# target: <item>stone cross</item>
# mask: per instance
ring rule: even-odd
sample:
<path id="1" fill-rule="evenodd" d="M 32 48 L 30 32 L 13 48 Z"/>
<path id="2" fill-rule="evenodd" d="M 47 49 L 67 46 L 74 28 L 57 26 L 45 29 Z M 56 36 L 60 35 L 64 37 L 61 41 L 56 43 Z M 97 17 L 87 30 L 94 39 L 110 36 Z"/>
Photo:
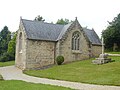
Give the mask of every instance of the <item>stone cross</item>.
<path id="1" fill-rule="evenodd" d="M 97 65 L 102 64 L 106 63 L 111 62 L 111 58 L 107 58 L 108 54 L 104 54 L 104 38 L 102 36 L 102 54 L 99 55 L 99 58 L 96 58 L 96 60 L 92 60 L 93 65 L 94 64 L 99 64 Z"/>
<path id="2" fill-rule="evenodd" d="M 102 54 L 104 54 L 104 38 L 102 36 Z"/>

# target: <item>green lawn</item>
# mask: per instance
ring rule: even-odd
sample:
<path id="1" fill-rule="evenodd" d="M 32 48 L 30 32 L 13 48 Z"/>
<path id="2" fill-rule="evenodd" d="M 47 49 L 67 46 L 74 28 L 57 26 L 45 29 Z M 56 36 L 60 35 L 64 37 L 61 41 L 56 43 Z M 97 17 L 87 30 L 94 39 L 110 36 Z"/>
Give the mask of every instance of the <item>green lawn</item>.
<path id="1" fill-rule="evenodd" d="M 0 80 L 3 80 L 3 78 L 1 74 L 0 76 Z"/>
<path id="2" fill-rule="evenodd" d="M 54 66 L 50 68 L 43 70 L 36 70 L 24 71 L 24 73 L 30 75 L 38 77 L 48 78 L 55 79 L 65 80 L 78 82 L 89 83 L 95 84 L 112 85 L 119 85 L 120 87 L 120 57 L 111 57 L 113 61 L 114 60 L 116 61 L 114 62 L 113 62 L 101 65 L 96 65 L 91 63 L 92 60 L 87 60 L 75 62 L 69 64 L 58 66 Z"/>
<path id="3" fill-rule="evenodd" d="M 58 86 L 47 85 L 41 84 L 37 84 L 25 82 L 24 81 L 12 80 L 6 81 L 2 80 L 1 82 L 0 80 L 0 90 L 71 90 L 73 89 Z"/>
<path id="4" fill-rule="evenodd" d="M 15 63 L 15 61 L 9 61 L 7 62 L 0 62 L 0 67 L 8 66 L 16 64 Z"/>
<path id="5" fill-rule="evenodd" d="M 114 54 L 120 54 L 120 52 L 107 52 L 105 53 Z"/>

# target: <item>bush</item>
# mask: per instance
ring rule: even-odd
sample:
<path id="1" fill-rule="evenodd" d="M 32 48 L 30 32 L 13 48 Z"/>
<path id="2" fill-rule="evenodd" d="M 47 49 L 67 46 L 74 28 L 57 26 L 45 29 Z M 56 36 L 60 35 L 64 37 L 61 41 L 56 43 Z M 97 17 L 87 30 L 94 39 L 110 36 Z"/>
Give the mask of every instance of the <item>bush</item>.
<path id="1" fill-rule="evenodd" d="M 0 57 L 0 62 L 3 62 L 10 61 L 14 60 L 14 57 L 8 53 L 4 52 L 6 53 L 3 53 Z"/>
<path id="2" fill-rule="evenodd" d="M 61 65 L 64 61 L 64 57 L 62 56 L 57 56 L 56 61 L 58 65 Z"/>
<path id="3" fill-rule="evenodd" d="M 3 53 L 0 57 L 0 61 L 3 62 L 5 62 L 9 60 L 9 54 L 7 53 Z"/>

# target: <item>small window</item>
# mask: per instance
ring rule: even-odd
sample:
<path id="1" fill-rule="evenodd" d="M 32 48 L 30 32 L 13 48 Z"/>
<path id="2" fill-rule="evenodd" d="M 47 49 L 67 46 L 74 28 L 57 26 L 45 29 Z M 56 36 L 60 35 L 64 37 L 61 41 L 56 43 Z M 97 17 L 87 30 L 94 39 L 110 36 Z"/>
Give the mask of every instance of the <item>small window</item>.
<path id="1" fill-rule="evenodd" d="M 19 53 L 22 53 L 22 33 L 20 33 L 19 36 Z"/>
<path id="2" fill-rule="evenodd" d="M 80 40 L 80 33 L 77 31 L 73 33 L 72 38 L 72 50 L 79 50 Z"/>

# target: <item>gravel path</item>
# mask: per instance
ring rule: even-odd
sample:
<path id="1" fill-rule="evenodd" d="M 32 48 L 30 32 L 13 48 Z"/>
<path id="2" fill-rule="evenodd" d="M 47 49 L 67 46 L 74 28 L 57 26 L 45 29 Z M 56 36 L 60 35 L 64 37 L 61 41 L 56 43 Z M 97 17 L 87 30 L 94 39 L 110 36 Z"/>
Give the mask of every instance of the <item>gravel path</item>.
<path id="1" fill-rule="evenodd" d="M 74 82 L 64 81 L 59 80 L 55 80 L 43 78 L 39 78 L 31 76 L 26 75 L 21 72 L 23 71 L 13 66 L 8 66 L 6 67 L 0 67 L 0 72 L 4 79 L 7 80 L 22 80 L 27 82 L 40 83 L 45 84 L 56 85 L 65 87 L 69 87 L 73 89 L 82 90 L 120 90 L 120 87 L 118 86 L 108 86 L 98 85 L 86 84 Z"/>

